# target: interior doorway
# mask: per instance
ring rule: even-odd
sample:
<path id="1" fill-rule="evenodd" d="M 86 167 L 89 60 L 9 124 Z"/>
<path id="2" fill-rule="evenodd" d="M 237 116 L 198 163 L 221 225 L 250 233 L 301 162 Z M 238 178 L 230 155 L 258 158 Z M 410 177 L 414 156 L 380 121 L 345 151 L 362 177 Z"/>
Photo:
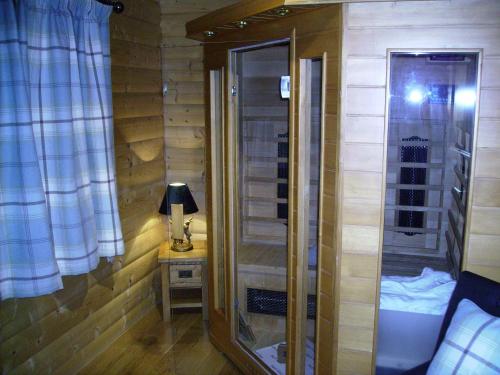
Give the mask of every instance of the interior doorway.
<path id="1" fill-rule="evenodd" d="M 473 165 L 479 54 L 467 52 L 432 52 L 426 53 L 392 52 L 389 57 L 389 102 L 388 115 L 384 229 L 377 346 L 377 374 L 396 374 L 430 360 L 437 340 L 437 336 L 464 257 L 464 247 L 468 214 L 471 171 Z"/>

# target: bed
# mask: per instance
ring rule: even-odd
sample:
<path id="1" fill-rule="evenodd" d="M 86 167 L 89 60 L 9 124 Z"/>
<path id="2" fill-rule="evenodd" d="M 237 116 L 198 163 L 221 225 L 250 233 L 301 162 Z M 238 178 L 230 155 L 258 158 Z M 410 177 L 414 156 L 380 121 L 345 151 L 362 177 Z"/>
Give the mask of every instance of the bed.
<path id="1" fill-rule="evenodd" d="M 381 282 L 380 305 L 377 344 L 377 374 L 396 374 L 431 359 L 437 340 L 440 327 L 451 295 L 456 285 L 455 280 L 447 272 L 435 271 L 430 268 L 424 268 L 421 275 L 415 277 L 395 276 L 382 276 Z"/>

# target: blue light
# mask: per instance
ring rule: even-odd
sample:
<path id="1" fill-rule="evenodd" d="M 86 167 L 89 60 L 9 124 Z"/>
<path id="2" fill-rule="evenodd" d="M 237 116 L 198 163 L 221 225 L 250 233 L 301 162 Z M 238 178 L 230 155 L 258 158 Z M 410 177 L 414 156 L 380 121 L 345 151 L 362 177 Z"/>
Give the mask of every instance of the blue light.
<path id="1" fill-rule="evenodd" d="M 421 104 L 424 100 L 426 98 L 426 94 L 424 90 L 422 88 L 418 87 L 412 87 L 414 88 L 409 88 L 408 92 L 406 96 L 406 101 L 407 101 L 414 104 Z"/>

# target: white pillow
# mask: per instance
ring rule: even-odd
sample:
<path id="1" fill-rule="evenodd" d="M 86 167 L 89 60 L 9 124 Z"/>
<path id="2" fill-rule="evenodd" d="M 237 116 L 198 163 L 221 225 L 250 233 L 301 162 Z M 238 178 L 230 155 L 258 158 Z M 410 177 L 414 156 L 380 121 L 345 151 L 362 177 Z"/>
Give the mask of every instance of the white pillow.
<path id="1" fill-rule="evenodd" d="M 463 374 L 474 374 L 481 375 L 500 374 L 500 319 L 485 312 L 470 300 L 463 299 L 459 304 L 446 333 L 445 337 L 431 363 L 427 373 L 429 375 Z"/>

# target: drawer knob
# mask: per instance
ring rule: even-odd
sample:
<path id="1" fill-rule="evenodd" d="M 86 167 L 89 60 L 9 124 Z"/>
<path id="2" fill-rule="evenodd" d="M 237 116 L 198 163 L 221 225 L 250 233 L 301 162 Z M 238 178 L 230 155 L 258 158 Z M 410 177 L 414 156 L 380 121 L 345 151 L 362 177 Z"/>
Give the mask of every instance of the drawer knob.
<path id="1" fill-rule="evenodd" d="M 181 278 L 192 278 L 192 270 L 179 270 L 178 273 L 178 277 Z"/>

